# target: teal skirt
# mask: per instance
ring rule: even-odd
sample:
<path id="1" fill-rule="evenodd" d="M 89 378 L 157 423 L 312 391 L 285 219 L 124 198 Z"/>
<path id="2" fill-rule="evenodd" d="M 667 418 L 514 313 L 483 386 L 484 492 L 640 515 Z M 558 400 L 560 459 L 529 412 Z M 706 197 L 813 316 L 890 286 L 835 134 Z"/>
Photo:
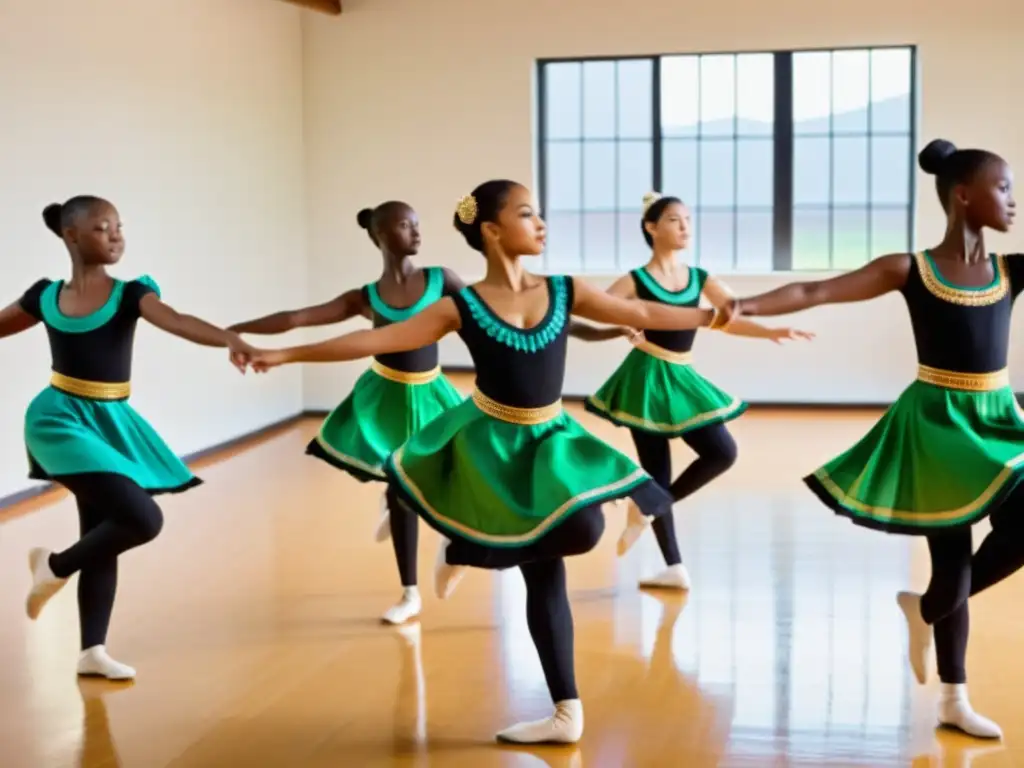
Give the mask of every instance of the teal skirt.
<path id="1" fill-rule="evenodd" d="M 87 473 L 112 473 L 127 477 L 152 495 L 181 492 L 201 483 L 147 422 L 125 400 L 105 401 L 77 397 L 51 387 L 42 391 L 31 403 L 26 413 L 24 434 L 30 467 L 29 478 L 60 482 L 62 477 Z"/>
<path id="2" fill-rule="evenodd" d="M 306 452 L 348 473 L 361 482 L 386 480 L 383 468 L 386 458 L 417 432 L 447 410 L 460 404 L 466 398 L 439 372 L 420 384 L 396 380 L 416 378 L 375 364 L 360 376 L 349 396 L 325 419 L 317 436 L 308 444 Z"/>
<path id="3" fill-rule="evenodd" d="M 632 350 L 620 366 L 597 392 L 584 402 L 588 411 L 617 425 L 667 437 L 676 437 L 691 431 L 737 418 L 748 408 L 746 403 L 725 393 L 694 370 L 689 363 L 671 362 L 636 348 Z"/>
<path id="4" fill-rule="evenodd" d="M 503 420 L 484 412 L 473 397 L 441 416 L 413 436 L 389 457 L 384 467 L 389 480 L 403 502 L 443 535 L 495 548 L 526 547 L 546 535 L 574 513 L 619 498 L 632 497 L 644 514 L 659 515 L 671 507 L 671 497 L 629 458 L 589 433 L 564 411 L 541 423 L 524 424 Z"/>
<path id="5" fill-rule="evenodd" d="M 1020 482 L 1024 474 L 1024 416 L 1010 387 L 980 392 L 949 389 L 919 380 L 908 387 L 865 437 L 854 446 L 804 479 L 804 483 L 832 510 L 859 525 L 894 533 L 920 535 L 970 525 L 992 512 Z"/>

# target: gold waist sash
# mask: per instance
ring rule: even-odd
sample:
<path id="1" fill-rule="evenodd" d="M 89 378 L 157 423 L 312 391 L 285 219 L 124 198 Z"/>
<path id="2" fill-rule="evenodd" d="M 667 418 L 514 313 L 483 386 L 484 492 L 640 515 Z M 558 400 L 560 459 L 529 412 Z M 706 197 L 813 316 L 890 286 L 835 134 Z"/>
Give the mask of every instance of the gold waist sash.
<path id="1" fill-rule="evenodd" d="M 51 378 L 51 386 L 68 394 L 92 400 L 121 400 L 126 399 L 130 396 L 131 388 L 130 382 L 96 382 L 69 377 L 53 371 Z"/>
<path id="2" fill-rule="evenodd" d="M 407 372 L 391 368 L 382 364 L 375 359 L 371 365 L 371 370 L 383 378 L 400 383 L 407 384 L 423 384 L 428 383 L 434 380 L 441 374 L 440 365 L 431 370 L 420 372 Z"/>
<path id="3" fill-rule="evenodd" d="M 644 340 L 635 344 L 636 348 L 644 352 L 649 355 L 667 362 L 682 365 L 687 365 L 692 363 L 693 357 L 692 352 L 677 352 L 663 348 L 648 341 Z"/>
<path id="4" fill-rule="evenodd" d="M 983 373 L 968 373 L 943 370 L 919 364 L 917 380 L 944 388 L 979 392 L 999 390 L 1009 385 L 1009 373 L 1007 368 L 998 371 Z"/>
<path id="5" fill-rule="evenodd" d="M 549 405 L 533 408 L 519 408 L 499 403 L 481 392 L 475 388 L 471 398 L 479 410 L 491 417 L 508 422 L 521 425 L 534 425 L 544 423 L 553 419 L 560 415 L 562 411 L 562 402 L 559 400 Z"/>

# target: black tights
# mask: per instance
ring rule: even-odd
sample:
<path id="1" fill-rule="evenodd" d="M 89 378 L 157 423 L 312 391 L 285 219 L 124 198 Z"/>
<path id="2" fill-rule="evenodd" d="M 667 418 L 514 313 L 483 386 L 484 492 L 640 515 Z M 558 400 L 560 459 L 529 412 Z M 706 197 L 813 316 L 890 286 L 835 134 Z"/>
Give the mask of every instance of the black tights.
<path id="1" fill-rule="evenodd" d="M 640 465 L 657 483 L 670 492 L 674 501 L 679 501 L 689 496 L 732 467 L 737 457 L 737 446 L 724 424 L 717 423 L 687 433 L 682 436 L 683 441 L 696 452 L 697 458 L 672 482 L 670 438 L 636 429 L 630 430 L 637 452 Z M 672 566 L 682 562 L 675 531 L 672 511 L 654 518 L 652 525 L 659 546 L 667 565 Z"/>
<path id="2" fill-rule="evenodd" d="M 163 517 L 160 509 L 148 493 L 127 477 L 106 473 L 89 473 L 62 478 L 61 482 L 76 497 L 80 522 L 80 540 L 62 552 L 51 555 L 49 563 L 54 575 L 64 579 L 79 572 L 78 593 L 79 615 L 82 650 L 105 644 L 116 592 L 119 554 L 153 540 L 163 527 Z"/>
<path id="3" fill-rule="evenodd" d="M 991 515 L 992 531 L 984 539 L 977 552 L 972 555 L 972 532 L 969 526 L 927 536 L 932 572 L 928 588 L 921 599 L 921 610 L 924 620 L 933 626 L 938 672 L 941 681 L 950 684 L 966 683 L 965 657 L 969 632 L 968 598 L 1007 578 L 1024 565 L 1024 486 L 1020 486 Z"/>
<path id="4" fill-rule="evenodd" d="M 574 627 L 568 595 L 564 557 L 587 553 L 596 546 L 604 532 L 605 520 L 601 507 L 593 506 L 576 512 L 537 542 L 522 548 L 508 549 L 487 548 L 461 539 L 453 539 L 448 549 L 446 559 L 449 564 L 499 570 L 518 566 L 526 584 L 526 610 L 528 627 L 538 653 L 549 692 L 554 702 L 578 698 L 574 665 Z"/>
<path id="5" fill-rule="evenodd" d="M 497 570 L 518 566 L 523 576 L 526 587 L 526 608 L 528 628 L 538 653 L 549 692 L 554 702 L 578 698 L 574 665 L 574 627 L 568 596 L 564 557 L 586 553 L 596 546 L 604 532 L 605 520 L 600 507 L 594 506 L 576 512 L 537 542 L 526 547 L 502 549 L 485 547 L 460 538 L 453 538 L 448 548 L 446 560 L 450 564 Z"/>
<path id="6" fill-rule="evenodd" d="M 413 587 L 417 585 L 418 519 L 416 514 L 408 509 L 399 499 L 393 487 L 389 485 L 386 494 L 386 499 L 389 512 L 389 521 L 392 543 L 401 581 L 403 587 Z"/>

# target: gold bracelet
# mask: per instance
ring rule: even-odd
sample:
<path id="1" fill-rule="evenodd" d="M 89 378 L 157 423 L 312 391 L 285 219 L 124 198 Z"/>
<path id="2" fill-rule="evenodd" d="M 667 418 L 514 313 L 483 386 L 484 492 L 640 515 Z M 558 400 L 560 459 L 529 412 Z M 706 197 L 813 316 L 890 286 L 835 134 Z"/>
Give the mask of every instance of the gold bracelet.
<path id="1" fill-rule="evenodd" d="M 725 330 L 732 325 L 737 318 L 739 314 L 738 309 L 738 305 L 734 304 L 730 309 L 732 310 L 729 316 L 727 321 L 722 324 L 721 330 Z"/>
<path id="2" fill-rule="evenodd" d="M 717 307 L 712 307 L 712 318 L 708 326 L 708 330 L 716 330 L 723 326 L 723 322 L 721 321 L 722 313 L 720 313 Z"/>

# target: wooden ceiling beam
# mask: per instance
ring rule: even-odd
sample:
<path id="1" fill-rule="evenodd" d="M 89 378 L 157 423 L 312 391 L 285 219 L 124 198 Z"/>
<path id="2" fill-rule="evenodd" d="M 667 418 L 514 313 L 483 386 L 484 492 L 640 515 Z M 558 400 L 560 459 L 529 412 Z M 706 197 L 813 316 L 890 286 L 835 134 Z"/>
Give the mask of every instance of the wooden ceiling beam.
<path id="1" fill-rule="evenodd" d="M 342 12 L 342 5 L 341 0 L 285 0 L 285 1 L 308 9 L 325 13 L 332 15 L 340 15 Z"/>

